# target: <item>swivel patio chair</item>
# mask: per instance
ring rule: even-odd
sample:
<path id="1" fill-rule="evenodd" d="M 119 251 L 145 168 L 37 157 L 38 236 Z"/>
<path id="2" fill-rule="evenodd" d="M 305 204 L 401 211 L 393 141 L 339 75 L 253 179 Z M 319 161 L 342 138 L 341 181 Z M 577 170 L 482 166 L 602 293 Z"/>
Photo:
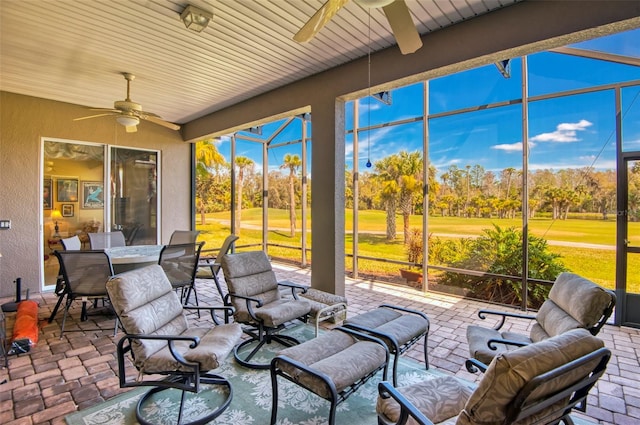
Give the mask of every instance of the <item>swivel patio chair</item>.
<path id="1" fill-rule="evenodd" d="M 113 268 L 108 255 L 103 251 L 88 251 L 55 251 L 54 255 L 58 258 L 64 283 L 64 289 L 49 320 L 51 322 L 64 298 L 66 299 L 60 337 L 61 339 L 65 331 L 65 325 L 69 310 L 73 301 L 78 300 L 82 301 L 81 321 L 87 320 L 87 302 L 107 299 L 106 285 L 107 280 L 113 275 Z M 114 335 L 117 329 L 117 321 L 115 322 Z M 84 328 L 81 330 L 89 330 Z"/>
<path id="2" fill-rule="evenodd" d="M 587 394 L 604 372 L 611 355 L 601 340 L 593 336 L 586 329 L 575 329 L 551 338 L 499 354 L 487 367 L 474 359 L 475 364 L 485 372 L 478 385 L 463 382 L 452 376 L 444 376 L 395 389 L 389 382 L 380 382 L 377 407 L 378 423 L 382 425 L 411 423 L 423 425 L 435 423 L 460 424 L 557 424 L 561 421 L 566 424 L 573 424 L 570 414 L 574 408 L 585 412 Z"/>
<path id="3" fill-rule="evenodd" d="M 191 243 L 195 243 L 198 235 L 199 235 L 200 231 L 176 230 L 172 234 L 170 238 L 169 245 L 173 245 Z"/>
<path id="4" fill-rule="evenodd" d="M 171 245 L 165 245 L 161 250 L 158 263 L 162 268 L 167 276 L 172 286 L 175 290 L 180 292 L 180 298 L 183 304 L 188 304 L 192 292 L 194 295 L 196 307 L 199 302 L 195 282 L 195 278 L 200 252 L 204 242 L 197 243 L 190 243 Z"/>
<path id="5" fill-rule="evenodd" d="M 223 377 L 210 372 L 219 367 L 241 337 L 242 332 L 240 324 L 221 323 L 215 313 L 220 310 L 227 318 L 233 309 L 225 306 L 215 307 L 184 307 L 161 267 L 157 264 L 115 275 L 106 285 L 110 300 L 126 334 L 117 344 L 118 374 L 121 388 L 148 386 L 153 387 L 141 397 L 136 407 L 136 418 L 141 425 L 151 423 L 144 416 L 145 406 L 152 395 L 164 391 L 177 390 L 180 395 L 180 406 L 177 414 L 177 423 L 205 424 L 219 416 L 229 405 L 233 395 L 230 382 Z M 203 406 L 192 403 L 190 394 L 200 393 L 204 388 L 202 384 L 222 387 L 222 400 L 213 400 L 211 406 Z M 214 326 L 201 327 L 189 327 L 185 309 L 206 310 L 210 312 Z M 129 354 L 139 373 L 136 378 L 126 378 L 125 361 Z M 160 416 L 164 418 L 176 413 L 174 404 L 164 405 L 166 410 Z M 150 375 L 163 375 L 164 380 Z"/>
<path id="6" fill-rule="evenodd" d="M 500 320 L 494 328 L 486 328 L 481 326 L 471 325 L 467 327 L 467 336 L 471 357 L 476 359 L 483 363 L 488 364 L 495 355 L 507 350 L 512 350 L 520 346 L 543 340 L 555 336 L 572 329 L 585 328 L 593 335 L 597 334 L 610 316 L 615 305 L 616 297 L 614 293 L 578 275 L 564 272 L 558 276 L 549 293 L 548 299 L 544 302 L 535 316 L 488 310 L 481 310 L 477 313 L 481 319 L 485 319 L 488 315 L 500 315 Z M 528 336 L 519 333 L 507 331 L 500 331 L 507 317 L 535 320 Z M 471 372 L 476 372 L 472 364 L 467 362 L 467 369 Z"/>
<path id="7" fill-rule="evenodd" d="M 221 267 L 221 260 L 232 248 L 235 241 L 239 239 L 239 237 L 233 234 L 231 234 L 225 238 L 222 245 L 216 255 L 203 257 L 201 255 L 198 265 L 198 271 L 196 275 L 197 278 L 206 279 L 213 279 L 222 300 L 226 294 L 225 294 L 217 277 Z"/>
<path id="8" fill-rule="evenodd" d="M 243 332 L 251 337 L 234 348 L 234 355 L 238 363 L 246 367 L 260 369 L 269 369 L 269 361 L 252 361 L 265 344 L 270 344 L 275 341 L 287 347 L 299 344 L 295 338 L 277 333 L 284 328 L 285 323 L 298 319 L 306 322 L 310 309 L 309 303 L 298 298 L 297 291 L 306 291 L 305 287 L 287 282 L 278 283 L 266 254 L 262 251 L 253 251 L 226 255 L 220 260 L 229 292 L 225 297 L 225 304 L 235 307 L 234 320 L 245 325 Z M 283 298 L 280 292 L 280 287 L 288 287 L 292 294 L 292 298 Z"/>
<path id="9" fill-rule="evenodd" d="M 105 249 L 115 247 L 127 246 L 123 232 L 119 231 L 115 231 L 113 232 L 108 232 L 88 233 L 90 244 L 91 250 Z"/>

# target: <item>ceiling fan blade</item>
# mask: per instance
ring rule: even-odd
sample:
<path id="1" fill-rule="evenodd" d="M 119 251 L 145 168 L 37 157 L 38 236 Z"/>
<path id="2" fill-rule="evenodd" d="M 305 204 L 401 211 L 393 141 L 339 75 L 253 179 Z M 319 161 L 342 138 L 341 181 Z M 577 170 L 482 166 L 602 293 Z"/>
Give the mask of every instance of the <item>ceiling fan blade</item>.
<path id="1" fill-rule="evenodd" d="M 137 132 L 137 126 L 133 125 L 134 126 L 125 126 L 125 129 L 127 133 L 132 133 Z"/>
<path id="2" fill-rule="evenodd" d="M 385 14 L 391 27 L 398 45 L 402 53 L 406 55 L 415 52 L 422 46 L 422 42 L 420 36 L 412 19 L 408 8 L 406 4 L 405 0 L 396 0 L 383 8 Z"/>
<path id="3" fill-rule="evenodd" d="M 349 0 L 328 0 L 322 7 L 315 12 L 315 13 L 294 36 L 293 39 L 298 42 L 307 42 L 313 38 L 324 26 Z"/>
<path id="4" fill-rule="evenodd" d="M 165 127 L 174 130 L 179 130 L 180 126 L 161 119 L 161 118 L 158 117 L 153 115 L 140 115 L 140 118 L 150 121 L 154 123 Z"/>
<path id="5" fill-rule="evenodd" d="M 82 120 L 95 118 L 104 116 L 108 116 L 119 115 L 116 113 L 111 112 L 109 113 L 97 114 L 95 115 L 77 118 L 74 119 L 74 121 L 77 121 Z"/>
<path id="6" fill-rule="evenodd" d="M 107 112 L 111 112 L 120 113 L 121 111 L 117 109 L 109 108 L 89 108 L 89 110 L 94 111 Z"/>

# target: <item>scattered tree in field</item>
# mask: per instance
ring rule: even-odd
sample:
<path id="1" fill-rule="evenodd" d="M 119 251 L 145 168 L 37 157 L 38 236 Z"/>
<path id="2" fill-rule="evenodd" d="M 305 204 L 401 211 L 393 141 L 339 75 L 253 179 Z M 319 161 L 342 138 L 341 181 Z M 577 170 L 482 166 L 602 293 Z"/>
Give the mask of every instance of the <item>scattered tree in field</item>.
<path id="1" fill-rule="evenodd" d="M 245 172 L 252 169 L 254 165 L 254 161 L 247 157 L 243 156 L 239 156 L 235 158 L 236 166 L 238 170 L 238 174 L 237 189 L 238 197 L 237 195 L 236 231 L 237 235 L 241 234 L 240 233 L 241 225 L 241 214 L 243 206 L 243 193 L 245 177 Z"/>
<path id="2" fill-rule="evenodd" d="M 296 204 L 295 199 L 295 189 L 296 171 L 302 166 L 302 161 L 298 155 L 286 154 L 283 159 L 283 164 L 279 167 L 282 169 L 289 169 L 289 207 L 290 229 L 290 236 L 295 237 L 296 221 L 296 215 L 295 210 Z"/>

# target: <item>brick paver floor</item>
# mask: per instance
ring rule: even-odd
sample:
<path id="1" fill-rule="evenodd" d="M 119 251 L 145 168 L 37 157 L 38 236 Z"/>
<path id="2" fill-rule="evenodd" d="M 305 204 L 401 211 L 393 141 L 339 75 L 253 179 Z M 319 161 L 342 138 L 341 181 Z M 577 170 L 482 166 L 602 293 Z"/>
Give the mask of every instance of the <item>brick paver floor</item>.
<path id="1" fill-rule="evenodd" d="M 37 345 L 27 354 L 9 357 L 9 367 L 0 369 L 0 425 L 64 424 L 64 416 L 74 411 L 90 407 L 125 391 L 119 388 L 114 343 L 121 335 L 113 336 L 113 319 L 97 316 L 85 322 L 79 322 L 80 302 L 75 302 L 70 311 L 63 338 L 60 338 L 61 311 L 51 325 L 46 321 L 56 301 L 55 294 L 37 294 L 41 331 Z M 346 292 L 349 303 L 348 315 L 352 316 L 369 310 L 382 303 L 390 303 L 420 310 L 428 314 L 431 322 L 429 337 L 429 358 L 431 367 L 447 371 L 467 380 L 477 381 L 481 376 L 468 373 L 463 365 L 468 355 L 466 328 L 472 322 L 491 326 L 493 322 L 480 320 L 476 312 L 483 308 L 496 308 L 483 303 L 441 294 L 429 293 L 425 295 L 411 288 L 371 281 L 347 279 Z M 640 424 L 640 330 L 608 325 L 598 334 L 614 354 L 605 373 L 589 396 L 586 415 L 575 415 L 602 424 Z M 279 279 L 310 284 L 310 270 L 274 265 Z M 197 285 L 201 304 L 210 304 L 220 301 L 212 281 L 198 280 Z M 527 321 L 509 321 L 511 330 L 527 332 L 530 325 Z M 406 355 L 423 363 L 421 344 L 416 344 Z M 15 313 L 7 313 L 8 336 L 10 337 Z M 12 300 L 3 298 L 0 303 Z M 94 330 L 97 326 L 104 330 Z"/>

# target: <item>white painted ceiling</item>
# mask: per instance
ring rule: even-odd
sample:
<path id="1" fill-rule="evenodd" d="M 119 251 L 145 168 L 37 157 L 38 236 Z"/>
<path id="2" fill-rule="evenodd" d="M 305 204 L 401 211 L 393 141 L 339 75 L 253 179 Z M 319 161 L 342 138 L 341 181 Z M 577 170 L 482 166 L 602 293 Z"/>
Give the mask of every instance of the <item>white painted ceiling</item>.
<path id="1" fill-rule="evenodd" d="M 131 100 L 142 104 L 144 110 L 155 113 L 167 120 L 181 124 L 262 93 L 350 61 L 396 44 L 382 9 L 372 9 L 370 33 L 368 11 L 352 0 L 330 21 L 310 43 L 300 44 L 292 40 L 293 35 L 322 4 L 322 0 L 0 0 L 0 90 L 93 107 L 110 108 L 115 100 L 126 98 L 126 83 L 121 73 L 129 72 L 137 76 L 131 88 Z M 520 0 L 406 0 L 419 33 L 424 34 L 512 4 Z M 188 3 L 214 13 L 214 19 L 201 34 L 186 29 L 179 16 Z"/>

